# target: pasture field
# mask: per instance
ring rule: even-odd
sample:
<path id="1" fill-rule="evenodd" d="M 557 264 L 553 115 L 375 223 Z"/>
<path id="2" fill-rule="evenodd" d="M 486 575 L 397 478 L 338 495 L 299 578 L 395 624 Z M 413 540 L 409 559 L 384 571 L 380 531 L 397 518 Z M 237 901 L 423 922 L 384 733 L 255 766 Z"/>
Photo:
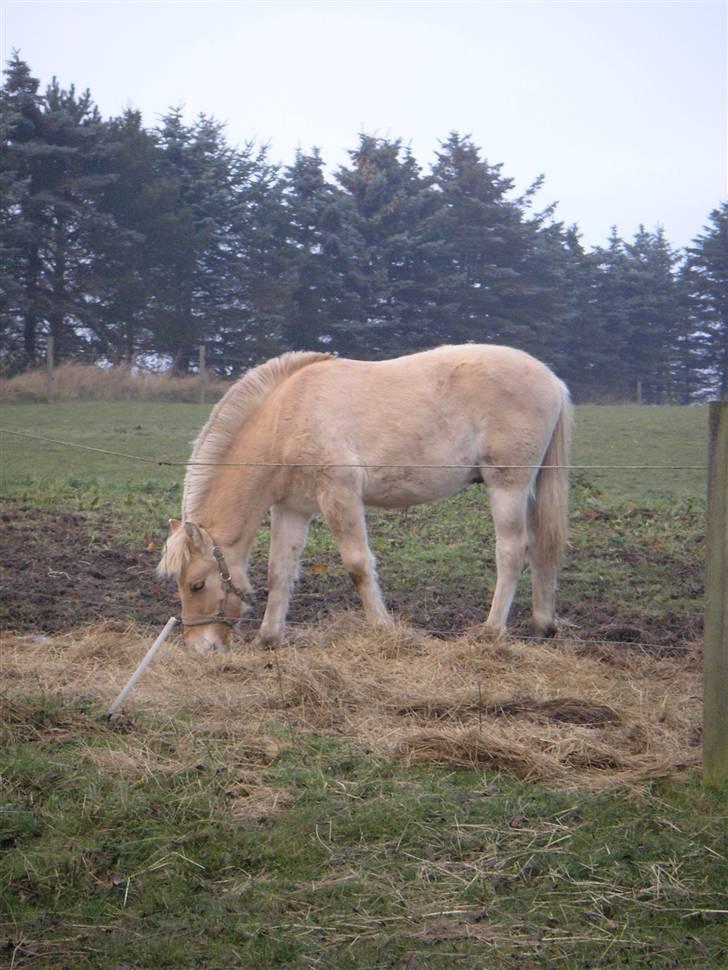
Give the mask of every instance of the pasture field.
<path id="1" fill-rule="evenodd" d="M 391 632 L 372 634 L 362 629 L 347 579 L 324 526 L 313 526 L 285 647 L 269 654 L 248 643 L 264 606 L 259 601 L 232 654 L 197 658 L 168 643 L 131 696 L 125 714 L 110 724 L 102 715 L 175 605 L 173 590 L 153 578 L 169 515 L 177 514 L 183 469 L 69 450 L 0 434 L 0 861 L 0 962 L 12 967 L 151 969 L 163 967 L 428 968 L 699 968 L 728 966 L 728 798 L 700 787 L 700 671 L 705 472 L 584 469 L 573 474 L 572 539 L 560 589 L 561 642 L 485 644 L 477 634 L 493 578 L 492 534 L 481 489 L 404 513 L 371 513 L 370 526 L 385 597 L 401 621 Z M 98 402 L 0 406 L 0 426 L 143 457 L 183 460 L 209 408 L 191 404 Z M 583 407 L 577 408 L 575 464 L 705 466 L 708 414 L 701 408 Z M 527 635 L 528 583 L 524 576 L 514 611 L 514 632 Z M 251 566 L 255 586 L 265 587 L 265 528 Z"/>

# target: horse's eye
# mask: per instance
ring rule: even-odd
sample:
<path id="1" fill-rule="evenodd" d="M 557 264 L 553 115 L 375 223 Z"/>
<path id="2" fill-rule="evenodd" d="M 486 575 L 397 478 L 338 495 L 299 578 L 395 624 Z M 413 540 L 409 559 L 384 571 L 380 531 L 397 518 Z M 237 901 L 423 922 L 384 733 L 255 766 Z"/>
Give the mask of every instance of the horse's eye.
<path id="1" fill-rule="evenodd" d="M 205 581 L 203 580 L 191 584 L 190 588 L 192 592 L 198 592 L 203 589 L 205 585 Z"/>

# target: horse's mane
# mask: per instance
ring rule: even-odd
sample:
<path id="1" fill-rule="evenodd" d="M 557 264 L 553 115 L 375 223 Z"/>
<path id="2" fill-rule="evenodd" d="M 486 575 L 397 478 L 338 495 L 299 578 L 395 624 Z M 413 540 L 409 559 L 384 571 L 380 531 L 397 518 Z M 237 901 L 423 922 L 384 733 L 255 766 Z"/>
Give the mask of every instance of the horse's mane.
<path id="1" fill-rule="evenodd" d="M 182 507 L 183 520 L 187 520 L 199 506 L 207 491 L 210 479 L 215 473 L 214 463 L 222 462 L 237 432 L 250 415 L 272 390 L 293 373 L 310 364 L 332 358 L 328 353 L 294 351 L 285 353 L 250 370 L 232 386 L 214 408 L 193 446 L 190 462 L 212 463 L 189 466 L 185 480 Z"/>

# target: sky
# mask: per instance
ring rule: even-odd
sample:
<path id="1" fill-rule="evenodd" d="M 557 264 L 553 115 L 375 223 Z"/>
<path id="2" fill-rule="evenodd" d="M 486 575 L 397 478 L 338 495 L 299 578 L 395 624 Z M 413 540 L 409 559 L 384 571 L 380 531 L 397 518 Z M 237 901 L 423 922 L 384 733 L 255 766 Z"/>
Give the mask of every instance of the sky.
<path id="1" fill-rule="evenodd" d="M 661 225 L 674 247 L 688 246 L 708 222 L 709 213 L 727 198 L 727 6 L 725 0 L 588 0 L 397 2 L 189 0 L 0 0 L 0 51 L 4 65 L 15 48 L 44 87 L 55 74 L 64 87 L 88 88 L 103 117 L 116 116 L 129 106 L 141 110 L 146 128 L 154 127 L 169 107 L 182 105 L 188 122 L 201 112 L 226 123 L 229 142 L 237 146 L 251 140 L 268 145 L 271 160 L 290 165 L 297 151 L 319 147 L 331 175 L 346 162 L 361 133 L 402 140 L 426 171 L 451 130 L 469 135 L 491 164 L 502 163 L 502 172 L 522 192 L 542 173 L 546 181 L 535 202 L 538 209 L 557 201 L 556 217 L 568 225 L 578 223 L 586 247 L 605 244 L 614 225 L 623 238 L 631 239 L 641 223 L 650 231 Z"/>

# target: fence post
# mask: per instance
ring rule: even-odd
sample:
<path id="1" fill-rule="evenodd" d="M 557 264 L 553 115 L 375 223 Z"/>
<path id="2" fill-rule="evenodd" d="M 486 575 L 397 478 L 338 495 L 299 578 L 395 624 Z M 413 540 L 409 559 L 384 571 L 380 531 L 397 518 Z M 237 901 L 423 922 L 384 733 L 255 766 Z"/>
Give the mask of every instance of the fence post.
<path id="1" fill-rule="evenodd" d="M 637 379 L 636 386 L 636 402 L 639 406 L 643 403 L 642 392 L 642 381 Z"/>
<path id="2" fill-rule="evenodd" d="M 709 458 L 708 503 L 706 530 L 706 589 L 705 612 L 703 747 L 703 784 L 711 786 L 728 785 L 728 401 L 710 403 L 709 422 Z"/>
<path id="3" fill-rule="evenodd" d="M 47 338 L 46 355 L 47 400 L 48 404 L 53 403 L 54 399 L 54 377 L 53 373 L 54 365 L 54 340 L 53 336 L 49 334 Z"/>
<path id="4" fill-rule="evenodd" d="M 200 344 L 199 349 L 199 400 L 200 404 L 205 404 L 206 390 L 205 351 L 205 346 Z"/>

